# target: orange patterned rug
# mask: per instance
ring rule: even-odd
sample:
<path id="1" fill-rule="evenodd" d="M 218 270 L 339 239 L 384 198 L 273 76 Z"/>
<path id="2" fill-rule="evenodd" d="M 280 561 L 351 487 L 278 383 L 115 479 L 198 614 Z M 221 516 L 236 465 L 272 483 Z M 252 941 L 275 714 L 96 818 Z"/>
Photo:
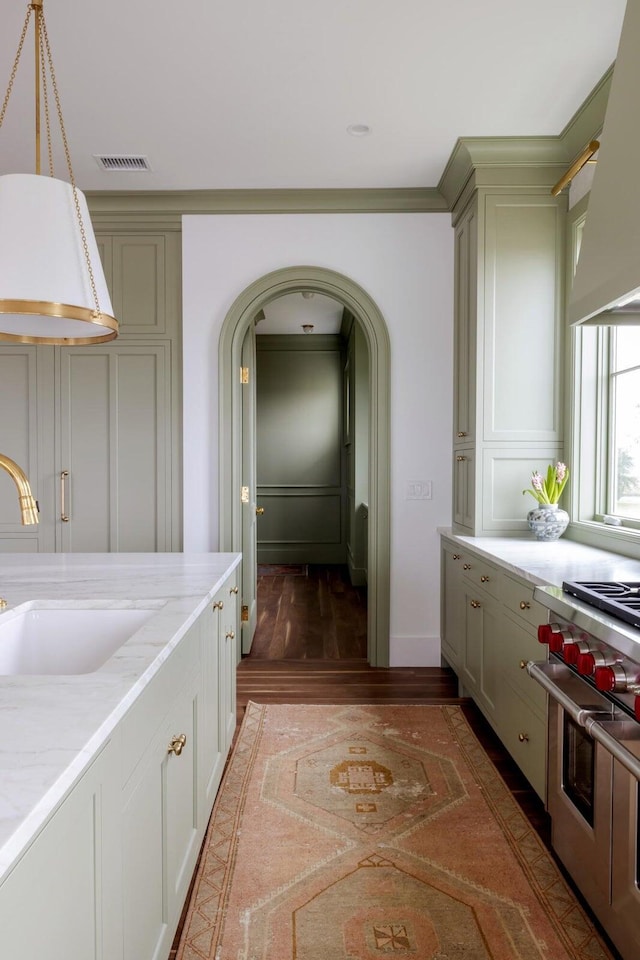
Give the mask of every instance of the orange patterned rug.
<path id="1" fill-rule="evenodd" d="M 483 750 L 458 706 L 381 706 L 250 705 L 215 806 L 176 960 L 386 960 L 610 960 L 610 955 L 544 847 Z"/>

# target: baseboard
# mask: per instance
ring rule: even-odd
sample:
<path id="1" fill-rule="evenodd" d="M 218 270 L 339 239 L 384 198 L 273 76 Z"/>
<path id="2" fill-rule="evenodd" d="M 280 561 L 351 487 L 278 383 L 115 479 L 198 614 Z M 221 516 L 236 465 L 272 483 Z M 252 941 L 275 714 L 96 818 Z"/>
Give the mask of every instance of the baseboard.
<path id="1" fill-rule="evenodd" d="M 349 575 L 352 586 L 362 587 L 367 585 L 367 569 L 362 567 L 358 567 L 353 564 L 351 556 L 349 554 L 347 561 Z"/>
<path id="2" fill-rule="evenodd" d="M 441 667 L 441 648 L 440 637 L 417 637 L 404 636 L 402 637 L 390 637 L 390 667 Z"/>

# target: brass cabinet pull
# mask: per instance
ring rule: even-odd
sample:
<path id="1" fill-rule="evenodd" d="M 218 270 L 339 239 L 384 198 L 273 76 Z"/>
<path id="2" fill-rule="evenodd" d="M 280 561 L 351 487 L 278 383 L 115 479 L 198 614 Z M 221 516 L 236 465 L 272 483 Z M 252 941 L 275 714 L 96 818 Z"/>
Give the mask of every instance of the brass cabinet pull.
<path id="1" fill-rule="evenodd" d="M 519 606 L 522 611 L 527 610 L 531 608 L 531 606 L 530 602 L 526 601 L 520 601 Z"/>
<path id="2" fill-rule="evenodd" d="M 468 435 L 467 432 L 463 431 L 461 431 L 457 432 L 457 438 L 463 438 L 467 436 Z"/>
<path id="3" fill-rule="evenodd" d="M 459 560 L 461 557 L 461 555 L 457 554 L 453 554 L 452 557 L 453 560 Z"/>
<path id="4" fill-rule="evenodd" d="M 471 565 L 470 563 L 466 563 L 463 565 L 463 569 L 465 570 L 469 570 L 471 569 Z"/>
<path id="5" fill-rule="evenodd" d="M 527 665 L 527 661 L 523 659 L 521 659 L 519 663 L 520 670 L 521 669 L 525 669 Z"/>
<path id="6" fill-rule="evenodd" d="M 456 458 L 457 462 L 461 462 L 466 461 L 467 458 L 466 457 L 462 455 L 457 455 Z"/>
<path id="7" fill-rule="evenodd" d="M 5 598 L 0 598 L 0 609 L 4 609 L 8 606 L 8 602 Z"/>
<path id="8" fill-rule="evenodd" d="M 482 583 L 485 583 L 490 581 L 490 580 L 489 576 L 485 575 L 482 575 L 481 578 L 480 577 Z"/>
<path id="9" fill-rule="evenodd" d="M 528 742 L 529 742 L 529 735 L 526 733 L 519 733 L 518 738 L 519 742 L 523 743 Z"/>
<path id="10" fill-rule="evenodd" d="M 230 631 L 226 633 L 225 638 L 225 639 L 230 640 L 236 639 L 235 638 L 235 633 L 234 631 Z"/>
<path id="11" fill-rule="evenodd" d="M 481 607 L 481 603 L 476 600 L 472 600 L 471 599 L 470 604 L 472 608 L 477 609 Z"/>
<path id="12" fill-rule="evenodd" d="M 239 591 L 239 590 L 238 586 L 234 586 L 230 588 L 229 593 L 232 595 L 237 595 Z"/>
<path id="13" fill-rule="evenodd" d="M 265 507 L 259 506 L 261 507 L 256 507 L 256 514 L 257 516 L 261 516 L 263 515 L 265 511 Z"/>
<path id="14" fill-rule="evenodd" d="M 215 601 L 212 605 L 212 609 L 215 610 L 222 610 L 224 606 L 224 605 L 223 601 Z"/>
<path id="15" fill-rule="evenodd" d="M 173 736 L 168 746 L 167 752 L 175 754 L 176 756 L 180 756 L 186 743 L 187 738 L 185 734 Z"/>
<path id="16" fill-rule="evenodd" d="M 61 516 L 60 518 L 62 522 L 69 522 L 70 518 L 66 511 L 66 479 L 69 475 L 69 471 L 63 470 L 60 474 L 60 506 Z"/>

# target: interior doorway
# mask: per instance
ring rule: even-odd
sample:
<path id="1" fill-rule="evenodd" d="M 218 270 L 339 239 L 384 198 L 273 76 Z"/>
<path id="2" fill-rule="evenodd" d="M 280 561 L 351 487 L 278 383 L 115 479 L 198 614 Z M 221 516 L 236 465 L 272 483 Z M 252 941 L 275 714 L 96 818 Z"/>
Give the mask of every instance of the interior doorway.
<path id="1" fill-rule="evenodd" d="M 227 315 L 221 334 L 219 350 L 221 465 L 220 485 L 221 549 L 244 551 L 243 601 L 248 631 L 252 631 L 257 609 L 255 589 L 257 566 L 254 517 L 259 509 L 255 474 L 247 483 L 247 456 L 252 448 L 255 455 L 255 389 L 243 392 L 243 368 L 252 348 L 249 344 L 256 320 L 271 301 L 290 293 L 317 292 L 335 300 L 349 312 L 364 336 L 368 358 L 368 541 L 366 549 L 366 565 L 368 577 L 367 620 L 367 657 L 371 666 L 387 666 L 389 661 L 389 340 L 383 316 L 365 291 L 347 277 L 321 267 L 293 267 L 271 273 L 255 282 L 240 295 Z"/>

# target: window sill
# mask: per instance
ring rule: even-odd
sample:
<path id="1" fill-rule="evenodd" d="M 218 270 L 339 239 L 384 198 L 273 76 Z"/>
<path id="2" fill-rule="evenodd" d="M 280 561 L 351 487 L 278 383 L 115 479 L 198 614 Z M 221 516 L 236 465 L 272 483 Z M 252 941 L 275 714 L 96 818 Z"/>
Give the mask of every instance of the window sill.
<path id="1" fill-rule="evenodd" d="M 623 555 L 633 559 L 640 559 L 640 531 L 632 528 L 611 526 L 595 521 L 572 521 L 566 531 L 565 538 L 596 548 Z"/>

